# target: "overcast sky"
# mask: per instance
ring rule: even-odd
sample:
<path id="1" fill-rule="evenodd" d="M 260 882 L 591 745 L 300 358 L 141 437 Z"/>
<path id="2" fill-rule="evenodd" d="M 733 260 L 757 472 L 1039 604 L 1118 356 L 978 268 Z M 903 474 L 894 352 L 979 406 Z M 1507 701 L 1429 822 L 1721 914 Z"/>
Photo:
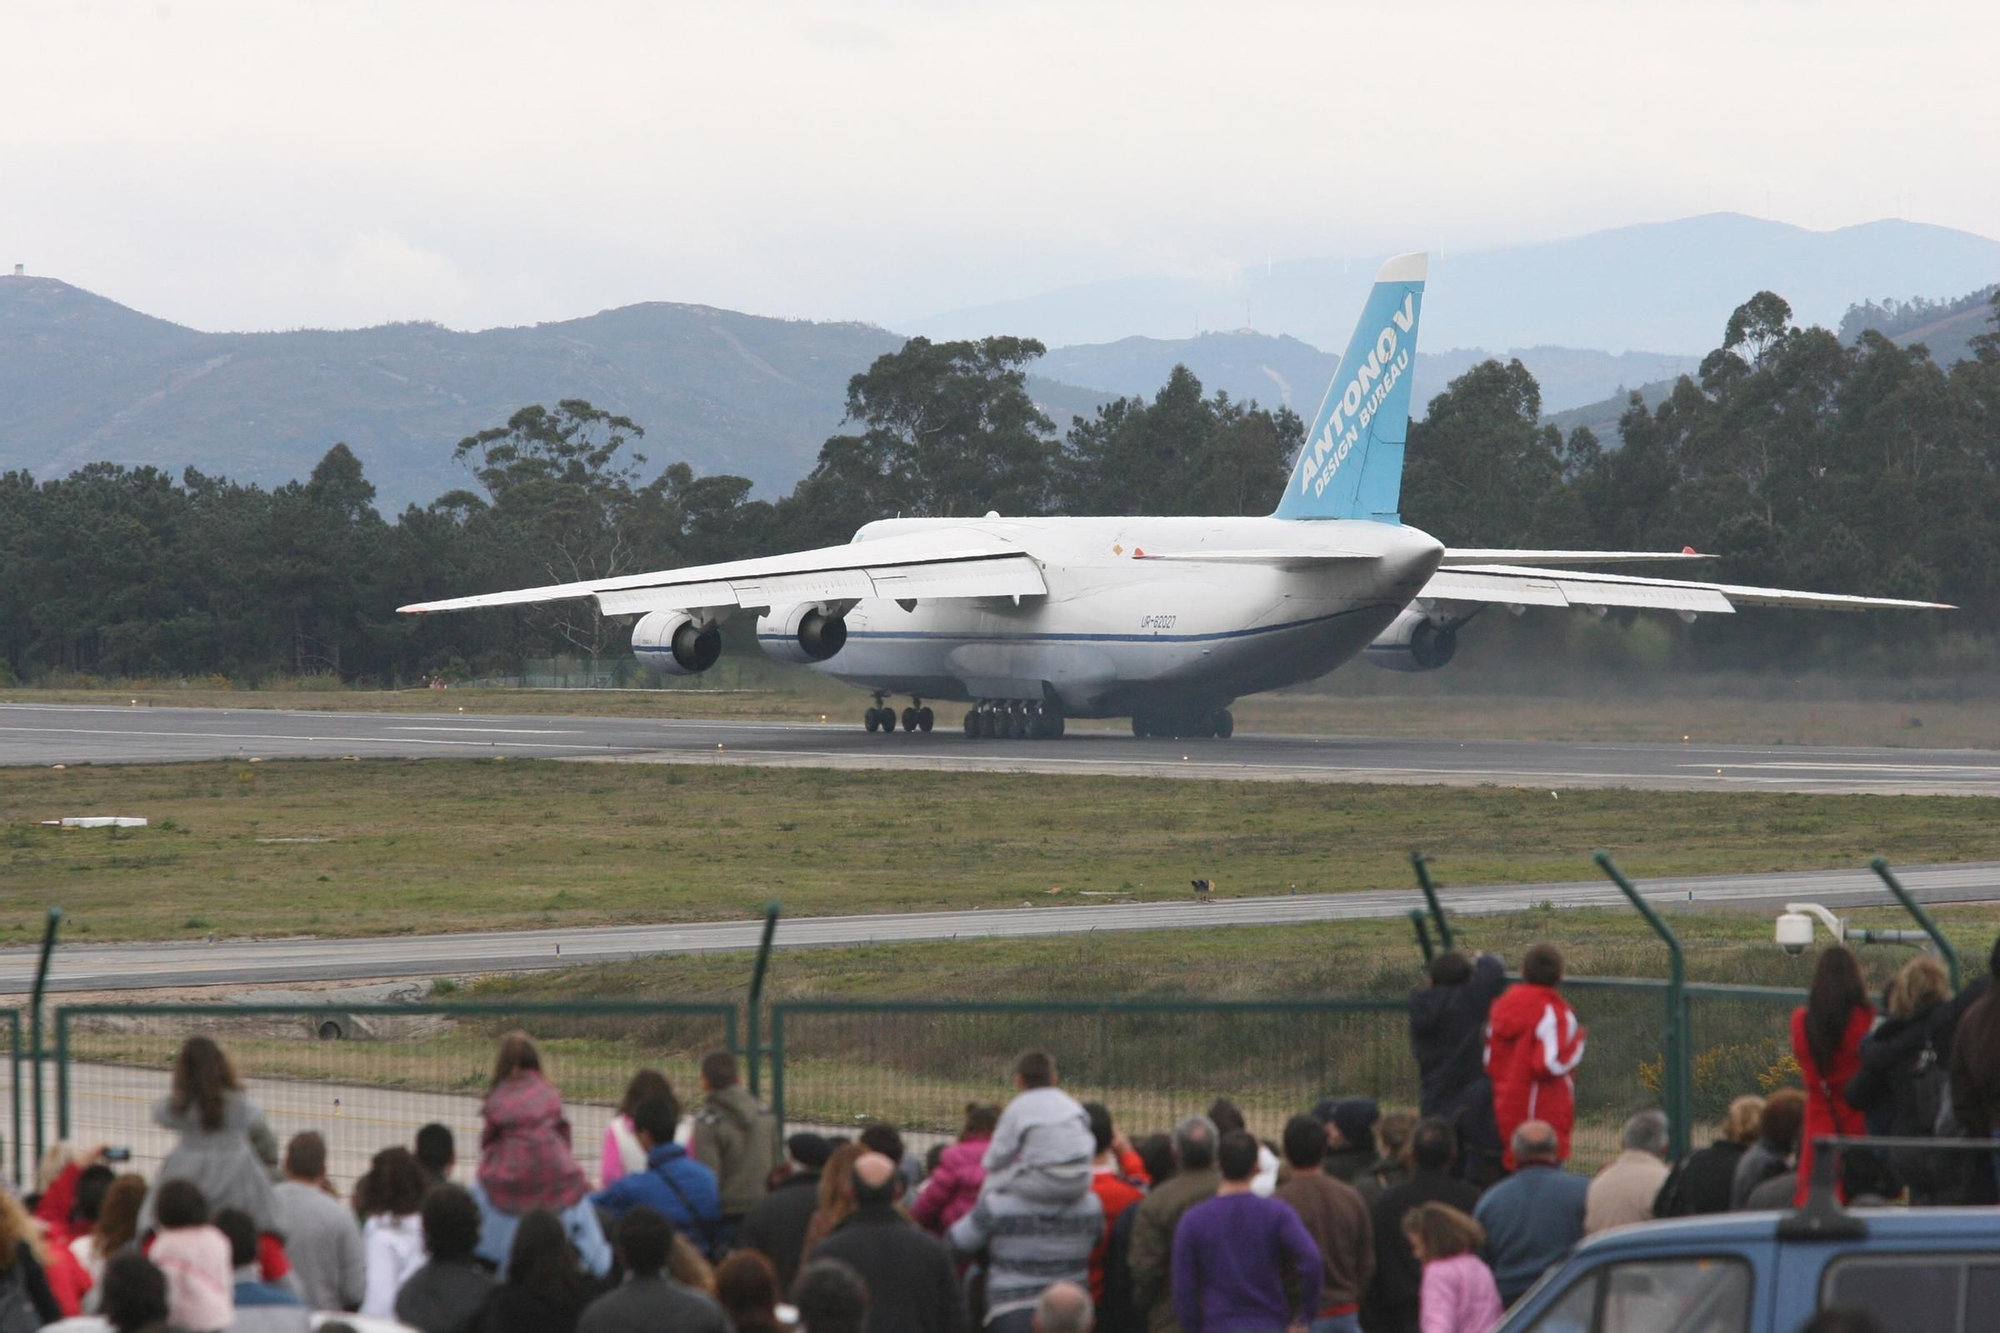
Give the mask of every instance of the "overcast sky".
<path id="1" fill-rule="evenodd" d="M 1823 229 L 1894 215 L 2000 236 L 2000 124 L 1994 105 L 2000 5 L 1534 0 L 1355 4 L 1308 0 L 757 3 L 649 3 L 644 0 L 8 0 L 0 9 L 0 263 L 63 278 L 160 316 L 211 330 L 335 326 L 424 317 L 465 328 L 569 317 L 640 300 L 699 301 L 758 313 L 882 322 L 1119 274 L 1204 271 L 1292 256 L 1480 248 L 1727 208 Z"/>

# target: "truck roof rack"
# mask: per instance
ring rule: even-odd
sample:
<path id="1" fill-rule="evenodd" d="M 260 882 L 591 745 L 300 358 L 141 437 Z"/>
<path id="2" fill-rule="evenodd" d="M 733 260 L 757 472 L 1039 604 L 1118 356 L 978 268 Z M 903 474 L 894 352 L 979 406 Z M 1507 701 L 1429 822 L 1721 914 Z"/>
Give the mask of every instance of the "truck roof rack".
<path id="1" fill-rule="evenodd" d="M 1842 1205 L 1836 1188 L 1837 1174 L 1847 1152 L 1892 1150 L 1947 1151 L 1981 1153 L 1990 1156 L 2000 1152 L 2000 1140 L 1909 1137 L 1814 1136 L 1814 1164 L 1805 1204 L 1780 1219 L 1776 1236 L 1781 1240 L 1842 1240 L 1865 1239 L 1868 1234 L 1867 1220 L 1850 1212 Z"/>

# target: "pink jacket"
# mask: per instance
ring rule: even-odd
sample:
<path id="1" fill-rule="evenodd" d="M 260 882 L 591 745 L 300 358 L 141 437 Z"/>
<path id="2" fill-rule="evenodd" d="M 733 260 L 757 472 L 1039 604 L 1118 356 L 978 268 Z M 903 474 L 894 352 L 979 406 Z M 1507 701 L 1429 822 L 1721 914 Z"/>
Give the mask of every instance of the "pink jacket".
<path id="1" fill-rule="evenodd" d="M 191 1333 L 220 1333 L 234 1322 L 234 1274 L 230 1244 L 221 1231 L 211 1225 L 161 1229 L 146 1253 L 166 1277 L 169 1307 L 168 1320 L 172 1327 Z"/>
<path id="2" fill-rule="evenodd" d="M 1504 1312 L 1491 1270 L 1477 1255 L 1467 1253 L 1423 1264 L 1420 1298 L 1420 1333 L 1486 1333 L 1502 1320 Z"/>
<path id="3" fill-rule="evenodd" d="M 978 1199 L 985 1175 L 983 1159 L 990 1142 L 990 1135 L 956 1142 L 943 1151 L 937 1169 L 925 1184 L 912 1209 L 912 1216 L 919 1225 L 936 1234 L 941 1234 L 971 1211 Z"/>

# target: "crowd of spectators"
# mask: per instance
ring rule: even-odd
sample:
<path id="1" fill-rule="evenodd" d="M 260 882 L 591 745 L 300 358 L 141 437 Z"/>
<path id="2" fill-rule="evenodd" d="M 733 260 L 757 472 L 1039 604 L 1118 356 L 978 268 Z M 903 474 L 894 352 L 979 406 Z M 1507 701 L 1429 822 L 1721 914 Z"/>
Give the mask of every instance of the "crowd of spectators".
<path id="1" fill-rule="evenodd" d="M 309 1129 L 279 1148 L 224 1052 L 204 1036 L 185 1042 L 154 1120 L 177 1136 L 152 1182 L 80 1151 L 26 1204 L 0 1193 L 0 1333 L 290 1333 L 382 1319 L 425 1333 L 1241 1333 L 1482 1333 L 1585 1235 L 1657 1218 L 1794 1205 L 1812 1188 L 1813 1135 L 1988 1136 L 2000 1129 L 2000 1007 L 1983 980 L 1955 996 L 1935 959 L 1913 959 L 1872 1005 L 1853 954 L 1828 948 L 1790 1028 L 1802 1086 L 1736 1097 L 1712 1142 L 1671 1163 L 1666 1115 L 1641 1107 L 1623 1124 L 1618 1155 L 1590 1177 L 1569 1170 L 1576 1071 L 1586 1055 L 1586 1030 L 1564 996 L 1561 953 L 1538 943 L 1510 987 L 1498 957 L 1444 953 L 1409 1002 L 1410 1038 L 1421 1076 L 1418 1112 L 1385 1114 L 1369 1097 L 1327 1097 L 1261 1141 L 1227 1098 L 1162 1132 L 1129 1139 L 1102 1104 L 1075 1101 L 1042 1051 L 1017 1059 L 1011 1099 L 968 1104 L 957 1140 L 920 1156 L 886 1123 L 846 1136 L 780 1132 L 725 1051 L 703 1059 L 695 1108 L 656 1070 L 634 1074 L 604 1137 L 595 1186 L 581 1165 L 562 1100 L 527 1033 L 502 1038 L 484 1099 L 477 1158 L 461 1173 L 452 1131 L 439 1124 L 377 1151 L 345 1200 L 329 1184 L 327 1142 Z M 1995 1202 L 1995 1174 L 1907 1148 L 1844 1155 L 1839 1185 L 1854 1202 Z"/>

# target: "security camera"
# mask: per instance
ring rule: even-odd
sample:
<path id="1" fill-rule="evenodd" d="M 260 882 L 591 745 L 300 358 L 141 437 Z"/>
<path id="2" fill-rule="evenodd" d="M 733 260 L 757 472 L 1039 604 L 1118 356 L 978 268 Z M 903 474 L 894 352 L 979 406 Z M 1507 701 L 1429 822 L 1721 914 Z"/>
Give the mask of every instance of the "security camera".
<path id="1" fill-rule="evenodd" d="M 1800 956 L 1811 947 L 1813 940 L 1813 919 L 1804 913 L 1787 911 L 1776 918 L 1775 941 L 1789 956 Z"/>

